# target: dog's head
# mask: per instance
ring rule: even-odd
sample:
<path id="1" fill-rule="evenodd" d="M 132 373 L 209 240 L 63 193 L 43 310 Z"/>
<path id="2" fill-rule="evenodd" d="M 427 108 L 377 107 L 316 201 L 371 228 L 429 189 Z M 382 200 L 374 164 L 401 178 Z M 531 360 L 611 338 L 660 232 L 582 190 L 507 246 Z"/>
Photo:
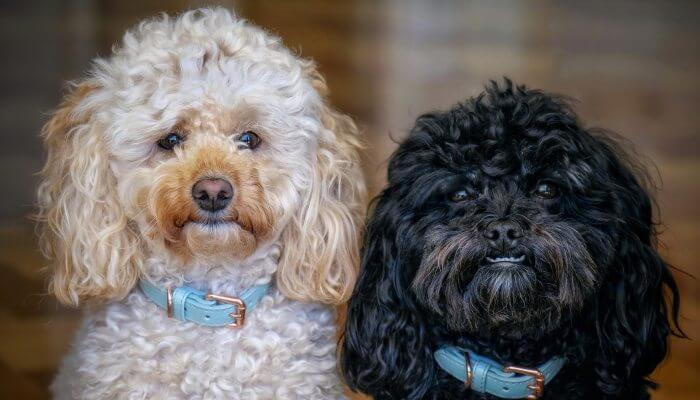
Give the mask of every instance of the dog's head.
<path id="1" fill-rule="evenodd" d="M 552 329 L 563 315 L 578 310 L 602 282 L 622 240 L 648 240 L 651 205 L 640 184 L 608 140 L 585 131 L 562 99 L 508 84 L 503 88 L 491 85 L 483 96 L 468 101 L 445 113 L 428 114 L 419 118 L 411 134 L 395 153 L 389 168 L 389 185 L 383 194 L 383 200 L 392 202 L 393 212 L 400 215 L 396 229 L 402 233 L 402 251 L 415 260 L 415 270 L 410 271 L 410 289 L 423 307 L 440 316 L 455 331 L 507 329 L 520 333 L 530 329 Z"/>
<path id="2" fill-rule="evenodd" d="M 510 330 L 518 334 L 531 330 L 545 330 L 557 327 L 561 317 L 579 310 L 603 280 L 620 240 L 626 235 L 649 237 L 649 232 L 640 231 L 644 220 L 649 218 L 650 203 L 640 187 L 606 140 L 584 132 L 563 100 L 536 91 L 491 87 L 485 96 L 468 102 L 446 113 L 421 116 L 412 134 L 396 153 L 389 170 L 390 188 L 385 193 L 395 198 L 398 211 L 407 218 L 401 220 L 399 230 L 407 231 L 405 251 L 417 259 L 417 270 L 411 278 L 411 288 L 422 305 L 439 316 L 454 330 L 475 332 L 495 329 Z"/>
<path id="3" fill-rule="evenodd" d="M 641 369 L 635 364 L 643 357 L 645 371 L 665 353 L 665 338 L 669 331 L 662 285 L 676 289 L 667 267 L 655 251 L 651 201 L 644 187 L 643 173 L 609 136 L 583 128 L 565 100 L 536 90 L 493 82 L 484 93 L 448 111 L 423 115 L 390 160 L 387 187 L 379 196 L 366 235 L 361 280 L 350 303 L 346 339 L 346 375 L 355 387 L 373 389 L 380 380 L 428 382 L 434 377 L 430 323 L 454 335 L 535 339 L 566 324 L 588 324 L 586 330 L 596 331 L 610 342 L 600 341 L 600 363 L 615 357 L 614 365 L 630 369 L 605 377 L 609 382 Z M 375 334 L 382 336 L 380 349 L 357 350 Z M 429 383 L 407 384 L 405 395 L 420 393 Z M 352 356 L 359 354 L 356 360 L 378 358 L 377 362 L 352 367 Z M 625 354 L 624 362 L 616 359 Z"/>
<path id="4" fill-rule="evenodd" d="M 326 84 L 310 61 L 300 60 L 280 44 L 280 40 L 221 9 L 190 11 L 175 19 L 163 17 L 145 22 L 125 35 L 123 42 L 110 58 L 97 60 L 88 78 L 73 86 L 63 103 L 43 130 L 48 156 L 39 193 L 40 217 L 45 223 L 42 238 L 44 249 L 55 265 L 51 289 L 62 301 L 75 304 L 82 298 L 112 298 L 124 296 L 143 273 L 144 258 L 155 255 L 166 258 L 173 269 L 242 262 L 273 243 L 282 243 L 282 254 L 277 274 L 277 285 L 291 298 L 335 302 L 344 300 L 354 284 L 358 234 L 364 191 L 357 155 L 358 139 L 353 121 L 331 110 L 325 101 Z"/>

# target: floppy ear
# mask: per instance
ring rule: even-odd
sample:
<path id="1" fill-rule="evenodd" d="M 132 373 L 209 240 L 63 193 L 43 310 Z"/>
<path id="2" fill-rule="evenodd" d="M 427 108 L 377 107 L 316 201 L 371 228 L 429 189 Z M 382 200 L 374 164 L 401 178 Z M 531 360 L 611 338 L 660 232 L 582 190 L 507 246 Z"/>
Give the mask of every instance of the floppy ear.
<path id="1" fill-rule="evenodd" d="M 339 304 L 345 302 L 349 296 L 356 280 L 359 257 L 360 226 L 364 213 L 366 190 L 360 166 L 358 151 L 360 144 L 357 128 L 350 118 L 340 114 L 323 104 L 320 109 L 321 129 L 310 186 L 304 194 L 299 214 L 295 216 L 283 233 L 284 247 L 277 273 L 277 285 L 287 297 L 298 300 Z M 314 88 L 323 95 L 325 91 L 325 83 L 310 63 L 308 67 Z"/>
<path id="2" fill-rule="evenodd" d="M 84 82 L 72 86 L 62 103 L 42 129 L 42 135 L 48 154 L 46 163 L 41 173 L 43 179 L 38 189 L 40 245 L 46 257 L 50 260 L 52 271 L 49 289 L 61 302 L 74 305 L 85 299 L 103 300 L 124 297 L 136 283 L 141 253 L 137 236 L 131 230 L 119 204 L 116 193 L 116 180 L 109 168 L 109 159 L 102 134 L 93 117 L 94 107 L 88 99 L 98 90 L 96 85 Z"/>
<path id="3" fill-rule="evenodd" d="M 617 210 L 622 217 L 616 258 L 610 267 L 607 278 L 595 305 L 596 325 L 598 342 L 597 355 L 594 359 L 599 388 L 605 393 L 618 395 L 623 394 L 631 395 L 625 385 L 629 383 L 636 384 L 650 374 L 667 354 L 667 341 L 669 334 L 683 335 L 678 323 L 679 293 L 669 267 L 654 248 L 656 244 L 651 199 L 629 167 L 621 163 L 613 150 L 607 148 L 611 164 L 609 171 L 614 180 Z M 646 381 L 647 386 L 655 387 L 654 382 Z M 666 294 L 670 295 L 671 303 L 667 303 Z"/>
<path id="4" fill-rule="evenodd" d="M 399 225 L 399 208 L 387 195 L 386 190 L 379 200 L 367 229 L 363 251 L 360 279 L 348 305 L 347 317 L 341 350 L 340 362 L 346 382 L 352 390 L 370 394 L 376 398 L 422 398 L 430 387 L 434 385 L 436 379 L 434 362 L 428 339 L 428 328 L 413 298 L 410 288 L 411 277 L 397 241 L 404 236 L 394 228 Z"/>

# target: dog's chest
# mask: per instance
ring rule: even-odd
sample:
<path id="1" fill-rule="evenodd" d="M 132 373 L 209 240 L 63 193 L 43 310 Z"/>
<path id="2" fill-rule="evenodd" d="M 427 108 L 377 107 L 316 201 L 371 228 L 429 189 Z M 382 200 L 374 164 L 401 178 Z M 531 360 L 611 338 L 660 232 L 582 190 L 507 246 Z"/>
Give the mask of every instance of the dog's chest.
<path id="1" fill-rule="evenodd" d="M 118 386 L 109 388 L 116 393 L 138 393 L 149 395 L 168 393 L 168 397 L 197 397 L 207 392 L 214 397 L 245 398 L 304 398 L 298 393 L 288 393 L 285 397 L 285 391 L 300 389 L 308 393 L 309 398 L 322 398 L 341 389 L 335 374 L 335 312 L 331 307 L 315 304 L 305 304 L 289 301 L 276 291 L 271 291 L 248 315 L 244 326 L 235 330 L 227 327 L 209 328 L 173 319 L 139 293 L 132 293 L 124 303 L 108 305 L 103 310 L 88 316 L 78 336 L 74 352 L 67 362 L 81 369 L 77 376 L 68 380 L 100 383 L 107 377 Z"/>

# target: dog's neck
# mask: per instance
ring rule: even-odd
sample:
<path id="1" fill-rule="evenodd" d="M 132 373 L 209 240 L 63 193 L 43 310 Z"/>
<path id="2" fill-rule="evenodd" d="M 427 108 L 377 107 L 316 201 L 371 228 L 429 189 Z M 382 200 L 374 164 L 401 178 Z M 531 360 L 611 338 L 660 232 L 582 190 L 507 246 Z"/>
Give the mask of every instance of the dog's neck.
<path id="1" fill-rule="evenodd" d="M 215 293 L 221 293 L 232 296 L 239 295 L 243 291 L 255 285 L 270 283 L 276 271 L 281 250 L 279 244 L 272 244 L 262 247 L 252 255 L 243 261 L 235 262 L 202 263 L 195 260 L 184 263 L 167 254 L 153 255 L 145 262 L 145 273 L 151 281 L 164 285 L 180 286 L 185 285 L 204 291 Z"/>
<path id="2" fill-rule="evenodd" d="M 576 336 L 576 330 L 568 325 L 563 325 L 546 333 L 535 335 L 513 335 L 512 331 L 505 332 L 493 331 L 488 333 L 456 334 L 449 334 L 444 332 L 440 335 L 444 343 L 470 349 L 476 353 L 496 360 L 505 365 L 512 364 L 527 366 L 536 366 L 548 361 L 553 357 L 580 358 L 578 354 L 565 354 L 566 351 L 577 347 L 571 345 L 571 341 L 584 340 Z"/>

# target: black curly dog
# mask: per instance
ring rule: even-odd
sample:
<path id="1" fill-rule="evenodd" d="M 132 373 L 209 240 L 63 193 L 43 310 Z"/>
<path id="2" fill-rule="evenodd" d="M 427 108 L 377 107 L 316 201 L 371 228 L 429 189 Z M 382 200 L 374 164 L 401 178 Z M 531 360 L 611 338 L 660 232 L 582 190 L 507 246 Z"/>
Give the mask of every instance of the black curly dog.
<path id="1" fill-rule="evenodd" d="M 433 358 L 433 351 L 445 344 L 463 347 L 507 365 L 537 366 L 554 356 L 567 357 L 566 366 L 543 390 L 546 399 L 649 398 L 648 390 L 656 385 L 647 378 L 666 355 L 669 334 L 683 335 L 678 324 L 679 293 L 668 266 L 656 251 L 656 234 L 646 172 L 608 134 L 583 128 L 565 99 L 511 83 L 507 78 L 503 84 L 491 83 L 482 94 L 448 111 L 423 115 L 389 161 L 387 186 L 375 201 L 365 237 L 361 277 L 349 305 L 341 357 L 342 368 L 349 387 L 381 399 L 466 399 L 491 397 L 465 389 L 464 383 L 442 371 Z"/>

